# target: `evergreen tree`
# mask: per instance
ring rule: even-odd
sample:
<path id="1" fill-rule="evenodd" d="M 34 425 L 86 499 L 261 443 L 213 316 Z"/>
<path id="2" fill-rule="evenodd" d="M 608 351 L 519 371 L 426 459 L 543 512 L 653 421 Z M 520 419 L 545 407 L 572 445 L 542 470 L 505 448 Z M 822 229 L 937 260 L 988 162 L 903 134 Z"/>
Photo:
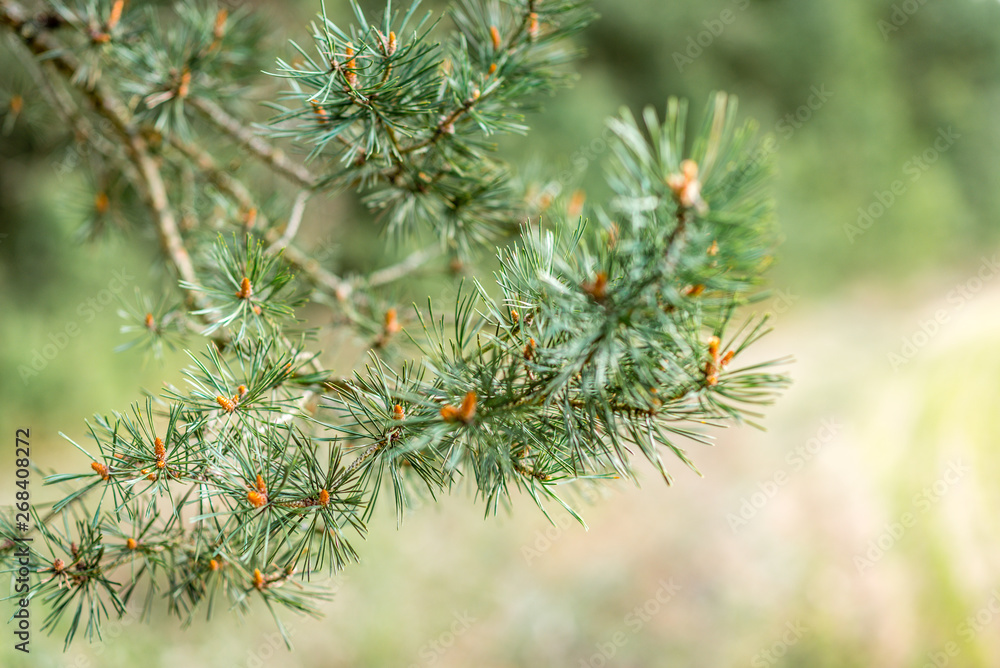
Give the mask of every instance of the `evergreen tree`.
<path id="1" fill-rule="evenodd" d="M 312 44 L 293 47 L 273 65 L 258 62 L 262 25 L 249 13 L 182 2 L 171 10 L 104 0 L 54 0 L 36 5 L 0 0 L 0 20 L 23 52 L 35 89 L 84 144 L 87 168 L 115 188 L 95 190 L 85 235 L 99 239 L 119 219 L 155 230 L 169 276 L 162 295 L 139 294 L 124 312 L 129 347 L 160 356 L 165 348 L 188 349 L 187 383 L 90 421 L 81 472 L 48 474 L 45 482 L 65 486 L 65 497 L 35 516 L 33 596 L 48 605 L 45 627 L 100 636 L 101 621 L 121 615 L 132 601 L 147 612 L 158 602 L 186 621 L 219 601 L 240 611 L 258 597 L 269 607 L 311 613 L 326 594 L 318 574 L 330 574 L 358 558 L 352 543 L 363 536 L 381 492 L 391 493 L 399 518 L 415 496 L 437 496 L 465 483 L 493 514 L 516 492 L 528 494 L 546 514 L 554 507 L 576 515 L 559 488 L 635 476 L 634 457 L 647 458 L 670 483 L 665 450 L 693 469 L 683 445 L 710 442 L 704 427 L 752 420 L 787 379 L 746 352 L 766 331 L 766 320 L 740 315 L 755 298 L 774 247 L 766 156 L 749 124 L 738 123 L 735 101 L 718 93 L 689 139 L 686 103 L 670 99 L 663 118 L 648 108 L 639 122 L 627 111 L 609 122 L 615 138 L 608 179 L 613 195 L 604 207 L 588 206 L 550 179 L 520 174 L 497 155 L 493 135 L 527 131 L 523 113 L 571 79 L 572 36 L 594 18 L 579 0 L 456 0 L 441 25 L 414 4 L 402 12 L 389 5 L 374 23 L 354 4 L 351 25 L 338 25 L 321 13 L 310 27 Z M 392 245 L 421 238 L 434 240 L 396 264 L 344 276 L 296 237 L 305 211 L 318 194 L 357 193 Z M 498 270 L 457 287 L 454 304 L 440 311 L 430 301 L 409 311 L 389 302 L 390 289 L 443 256 L 459 261 L 474 258 L 496 248 Z M 338 325 L 371 340 L 369 361 L 348 378 L 332 375 L 300 313 L 307 302 L 328 309 Z M 282 86 L 266 125 L 252 124 L 243 100 L 256 88 L 268 90 L 263 68 Z M 0 554 L 11 569 L 19 531 L 5 518 Z M 236 146 L 264 172 L 232 168 L 223 159 Z"/>

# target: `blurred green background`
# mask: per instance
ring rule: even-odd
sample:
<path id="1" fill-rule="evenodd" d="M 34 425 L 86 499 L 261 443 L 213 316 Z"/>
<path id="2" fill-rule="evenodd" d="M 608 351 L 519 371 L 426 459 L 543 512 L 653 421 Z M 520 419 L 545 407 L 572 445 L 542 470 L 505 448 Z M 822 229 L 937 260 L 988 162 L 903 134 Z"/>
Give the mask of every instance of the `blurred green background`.
<path id="1" fill-rule="evenodd" d="M 673 489 L 648 474 L 642 487 L 608 486 L 582 500 L 590 531 L 564 521 L 553 527 L 523 498 L 510 515 L 483 521 L 481 509 L 461 494 L 415 510 L 398 531 L 389 511 L 378 518 L 361 550 L 362 564 L 343 573 L 323 621 L 286 619 L 297 649 L 286 652 L 264 610 L 240 623 L 224 615 L 186 630 L 167 617 L 109 627 L 105 645 L 79 643 L 63 655 L 60 640 L 35 633 L 30 666 L 624 666 L 970 666 L 1000 666 L 1000 453 L 1000 391 L 1000 187 L 1000 3 L 990 1 L 789 0 L 595 0 L 602 18 L 578 39 L 587 52 L 577 85 L 548 101 L 529 138 L 503 138 L 502 149 L 515 161 L 535 161 L 601 201 L 604 119 L 621 107 L 663 106 L 668 95 L 688 97 L 698 111 L 713 89 L 738 95 L 744 112 L 774 136 L 778 214 L 784 241 L 773 273 L 775 329 L 760 355 L 795 355 L 793 387 L 766 416 L 767 433 L 741 427 L 722 434 L 716 448 L 692 450 L 703 480 L 678 466 Z M 0 140 L 0 418 L 10 464 L 0 462 L 0 500 L 12 499 L 13 429 L 31 427 L 33 452 L 42 466 L 84 467 L 85 460 L 57 435 L 83 436 L 83 420 L 94 412 L 125 407 L 145 389 L 178 380 L 179 356 L 144 366 L 139 354 L 111 352 L 121 341 L 116 301 L 101 302 L 123 271 L 124 296 L 156 279 L 154 239 L 140 230 L 81 245 L 76 238 L 91 187 L 73 143 L 29 95 L 30 81 L 4 45 L 0 81 L 3 136 Z M 347 266 L 380 263 L 381 246 L 349 201 L 332 200 L 312 211 L 305 232 Z M 269 48 L 278 54 L 286 37 L 301 38 L 318 1 L 258 3 L 274 30 Z M 37 377 L 18 374 L 44 344 L 66 341 Z M 0 644 L 0 665 L 18 665 L 9 635 Z M 332 15 L 345 14 L 344 1 L 326 0 Z M 24 95 L 23 113 L 11 114 L 10 99 Z M 429 282 L 424 292 L 455 288 Z"/>

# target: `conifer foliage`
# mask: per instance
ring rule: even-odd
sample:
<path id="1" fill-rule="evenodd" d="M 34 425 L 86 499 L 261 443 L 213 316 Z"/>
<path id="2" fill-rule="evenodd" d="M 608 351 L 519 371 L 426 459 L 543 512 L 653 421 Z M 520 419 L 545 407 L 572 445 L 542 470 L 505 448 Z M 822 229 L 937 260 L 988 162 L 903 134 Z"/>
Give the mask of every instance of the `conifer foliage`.
<path id="1" fill-rule="evenodd" d="M 686 103 L 671 99 L 662 116 L 648 108 L 639 121 L 627 111 L 609 122 L 615 137 L 607 171 L 612 198 L 583 217 L 554 180 L 526 177 L 500 158 L 493 135 L 526 132 L 524 113 L 571 79 L 572 37 L 594 18 L 586 3 L 574 0 L 456 0 L 444 18 L 391 5 L 374 21 L 353 4 L 353 21 L 337 25 L 322 10 L 303 40 L 269 63 L 261 61 L 262 25 L 251 13 L 185 1 L 172 8 L 113 0 L 0 1 L 0 18 L 35 85 L 30 94 L 74 131 L 96 183 L 117 185 L 96 192 L 85 236 L 100 239 L 112 221 L 155 231 L 169 277 L 162 294 L 140 294 L 123 309 L 126 354 L 188 350 L 187 383 L 90 420 L 74 473 L 54 472 L 45 480 L 66 490 L 60 501 L 36 513 L 34 598 L 47 606 L 46 629 L 100 637 L 102 623 L 134 605 L 146 613 L 159 604 L 186 621 L 219 607 L 242 610 L 258 598 L 270 609 L 313 613 L 326 595 L 320 576 L 347 567 L 383 492 L 391 495 L 400 519 L 411 500 L 467 486 L 491 515 L 517 493 L 529 495 L 542 510 L 575 513 L 560 491 L 610 478 L 634 478 L 636 457 L 649 460 L 668 482 L 674 459 L 693 469 L 684 445 L 710 442 L 709 427 L 752 420 L 787 380 L 745 352 L 766 332 L 766 321 L 739 315 L 755 299 L 774 244 L 766 171 L 751 125 L 738 123 L 735 100 L 717 93 L 699 124 L 688 124 Z M 340 193 L 356 193 L 391 245 L 431 238 L 432 243 L 396 264 L 349 276 L 297 237 L 304 210 Z M 455 286 L 453 305 L 392 306 L 387 289 L 442 257 L 469 258 L 496 251 L 499 270 Z M 304 304 L 330 309 L 334 322 L 370 338 L 372 351 L 352 376 L 338 377 L 325 368 L 316 335 L 300 321 Z M 255 125 L 247 97 L 266 98 L 270 120 Z M 225 159 L 236 146 L 254 165 L 235 169 Z M 0 554 L 11 568 L 12 542 L 4 542 Z"/>

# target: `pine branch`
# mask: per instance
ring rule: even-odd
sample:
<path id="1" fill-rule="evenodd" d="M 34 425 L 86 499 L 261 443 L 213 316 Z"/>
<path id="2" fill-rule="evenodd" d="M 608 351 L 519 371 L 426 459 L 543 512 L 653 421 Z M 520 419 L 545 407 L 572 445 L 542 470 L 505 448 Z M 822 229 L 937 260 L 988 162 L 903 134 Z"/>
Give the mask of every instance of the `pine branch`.
<path id="1" fill-rule="evenodd" d="M 311 189 L 317 187 L 319 181 L 303 166 L 290 160 L 281 150 L 275 147 L 243 124 L 219 105 L 208 99 L 195 97 L 190 100 L 189 104 L 203 115 L 208 120 L 231 137 L 240 145 L 245 147 L 254 155 L 267 164 L 274 168 L 275 172 L 284 176 L 302 188 Z"/>
<path id="2" fill-rule="evenodd" d="M 175 135 L 170 135 L 170 143 L 184 155 L 218 188 L 233 199 L 245 212 L 255 212 L 254 215 L 260 215 L 260 206 L 248 189 L 241 181 L 219 168 L 209 153 Z M 326 270 L 303 252 L 287 243 L 278 243 L 280 238 L 269 231 L 268 236 L 269 244 L 268 253 L 282 251 L 286 260 L 294 267 L 305 274 L 313 284 L 321 287 L 332 295 L 342 295 L 346 298 L 352 291 L 351 285 L 334 274 Z"/>
<path id="3" fill-rule="evenodd" d="M 267 252 L 272 253 L 278 252 L 286 248 L 294 238 L 297 232 L 303 216 L 305 212 L 305 208 L 309 198 L 309 191 L 304 190 L 299 192 L 296 196 L 286 228 L 282 235 L 268 246 Z"/>
<path id="4" fill-rule="evenodd" d="M 111 122 L 123 139 L 137 171 L 148 206 L 155 215 L 161 245 L 171 261 L 181 279 L 190 283 L 197 283 L 197 277 L 167 199 L 166 189 L 156 163 L 149 154 L 147 143 L 137 128 L 131 123 L 127 109 L 105 84 L 98 82 L 83 91 L 99 114 Z M 23 9 L 15 2 L 4 0 L 0 5 L 0 20 L 13 29 L 33 53 L 44 58 L 71 80 L 75 80 L 80 66 L 70 52 L 26 15 Z M 188 298 L 192 307 L 200 308 L 204 305 L 198 296 L 189 293 Z"/>
<path id="5" fill-rule="evenodd" d="M 370 274 L 366 281 L 368 287 L 377 287 L 401 280 L 411 275 L 419 268 L 441 254 L 440 247 L 436 246 L 415 251 L 398 263 L 378 270 Z"/>
<path id="6" fill-rule="evenodd" d="M 527 131 L 519 112 L 567 81 L 574 50 L 567 40 L 593 18 L 583 2 L 457 0 L 450 13 L 455 30 L 442 44 L 430 40 L 431 23 L 410 9 L 372 24 L 354 3 L 355 22 L 342 28 L 323 16 L 311 27 L 316 55 L 296 45 L 297 61 L 278 60 L 277 73 L 288 83 L 270 132 L 308 151 L 315 173 L 227 110 L 260 40 L 228 11 L 179 6 L 170 26 L 117 0 L 110 5 L 72 0 L 53 13 L 31 18 L 16 0 L 0 0 L 0 19 L 39 61 L 27 64 L 47 100 L 142 194 L 165 259 L 177 275 L 183 306 L 137 294 L 128 329 L 157 351 L 174 336 L 192 348 L 171 323 L 199 320 L 208 345 L 190 356 L 183 386 L 88 423 L 88 447 L 70 441 L 90 463 L 81 473 L 54 473 L 46 482 L 73 487 L 38 522 L 33 594 L 50 607 L 45 629 L 67 627 L 67 644 L 82 627 L 92 636 L 147 586 L 144 612 L 160 594 L 168 610 L 186 620 L 221 596 L 238 612 L 256 599 L 310 615 L 326 594 L 306 581 L 318 571 L 335 572 L 358 558 L 349 541 L 364 535 L 382 489 L 391 488 L 399 517 L 414 494 L 437 495 L 465 482 L 494 514 L 516 489 L 527 493 L 546 514 L 553 503 L 579 517 L 557 494 L 558 486 L 585 480 L 635 477 L 634 457 L 648 458 L 670 483 L 664 452 L 696 471 L 682 444 L 709 442 L 711 427 L 753 419 L 787 382 L 771 362 L 736 366 L 767 329 L 763 320 L 734 326 L 740 309 L 754 300 L 773 246 L 765 162 L 758 159 L 752 127 L 738 125 L 734 101 L 718 94 L 689 142 L 685 104 L 671 99 L 664 120 L 648 109 L 641 125 L 626 111 L 612 121 L 611 201 L 580 216 L 580 204 L 551 206 L 551 197 L 530 195 L 485 139 L 496 133 Z M 353 191 L 398 234 L 424 227 L 442 242 L 413 252 L 395 264 L 341 279 L 295 245 L 308 200 L 319 191 Z M 473 291 L 460 290 L 450 315 L 418 309 L 408 348 L 393 344 L 410 322 L 379 291 L 388 284 L 407 295 L 405 280 L 444 251 L 464 259 L 512 232 L 520 235 L 499 253 L 495 289 L 476 281 Z M 328 306 L 373 348 L 368 366 L 347 379 L 332 376 L 309 351 L 297 312 L 309 301 Z M 216 129 L 298 190 L 271 189 L 221 166 L 205 127 Z M 94 132 L 94 117 L 109 120 L 116 139 Z M 181 228 L 171 203 L 181 205 L 190 226 Z M 9 518 L 0 516 L 1 534 L 15 536 Z M 13 542 L 0 543 L 0 558 L 9 559 Z M 418 358 L 400 363 L 400 351 Z"/>

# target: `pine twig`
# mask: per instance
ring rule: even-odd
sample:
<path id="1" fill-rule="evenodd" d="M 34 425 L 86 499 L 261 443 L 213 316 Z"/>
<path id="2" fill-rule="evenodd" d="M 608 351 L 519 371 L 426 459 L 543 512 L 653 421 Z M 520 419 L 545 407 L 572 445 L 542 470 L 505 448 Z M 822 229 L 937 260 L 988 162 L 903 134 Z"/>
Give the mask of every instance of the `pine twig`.
<path id="1" fill-rule="evenodd" d="M 306 205 L 310 196 L 310 191 L 306 190 L 302 190 L 296 195 L 285 231 L 280 237 L 270 244 L 267 251 L 270 255 L 280 251 L 288 246 L 294 238 L 297 232 L 305 212 Z"/>
<path id="2" fill-rule="evenodd" d="M 208 120 L 264 162 L 272 166 L 275 170 L 301 187 L 307 189 L 315 189 L 319 184 L 319 180 L 305 167 L 289 159 L 282 150 L 277 148 L 246 126 L 215 102 L 199 97 L 193 97 L 187 102 Z"/>

